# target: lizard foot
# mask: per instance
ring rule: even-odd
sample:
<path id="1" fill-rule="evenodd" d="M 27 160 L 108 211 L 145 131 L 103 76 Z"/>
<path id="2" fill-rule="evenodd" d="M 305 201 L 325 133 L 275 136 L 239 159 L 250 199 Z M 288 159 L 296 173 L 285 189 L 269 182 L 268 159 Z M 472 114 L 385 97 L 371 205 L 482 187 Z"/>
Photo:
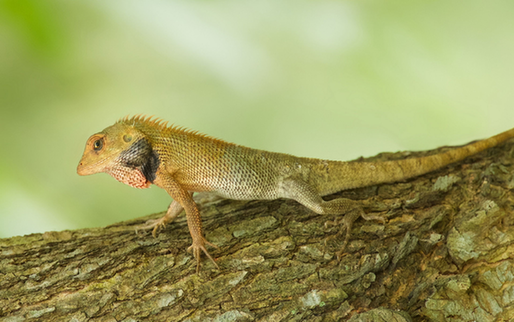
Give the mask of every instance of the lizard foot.
<path id="1" fill-rule="evenodd" d="M 368 217 L 360 207 L 356 208 L 345 214 L 341 220 L 331 221 L 327 221 L 324 226 L 327 227 L 330 225 L 334 225 L 341 226 L 339 231 L 336 235 L 342 235 L 344 230 L 345 237 L 342 245 L 340 249 L 336 254 L 337 259 L 340 260 L 343 255 L 348 244 L 351 236 L 351 230 L 354 222 L 360 217 L 362 217 L 367 220 L 373 219 L 377 219 L 374 217 Z M 327 240 L 325 240 L 326 245 Z"/>
<path id="2" fill-rule="evenodd" d="M 152 234 L 155 239 L 158 231 L 165 228 L 166 224 L 173 222 L 176 217 L 182 212 L 183 208 L 178 202 L 174 200 L 170 205 L 165 215 L 159 219 L 155 219 L 149 220 L 143 225 L 136 227 L 136 234 L 140 230 L 146 230 L 153 229 Z"/>
<path id="3" fill-rule="evenodd" d="M 140 229 L 141 230 L 145 231 L 151 229 L 152 229 L 152 235 L 155 239 L 157 235 L 157 233 L 160 229 L 164 229 L 168 221 L 166 217 L 165 215 L 164 217 L 157 219 L 153 219 L 149 220 L 144 224 L 136 227 L 136 235 Z"/>
<path id="4" fill-rule="evenodd" d="M 199 272 L 200 266 L 201 252 L 203 252 L 212 262 L 219 271 L 219 267 L 212 257 L 208 252 L 205 247 L 205 245 L 208 245 L 215 248 L 219 247 L 207 241 L 202 237 L 200 240 L 196 239 L 197 240 L 193 240 L 193 244 L 188 248 L 188 252 L 192 251 L 197 263 L 196 273 L 198 274 Z"/>

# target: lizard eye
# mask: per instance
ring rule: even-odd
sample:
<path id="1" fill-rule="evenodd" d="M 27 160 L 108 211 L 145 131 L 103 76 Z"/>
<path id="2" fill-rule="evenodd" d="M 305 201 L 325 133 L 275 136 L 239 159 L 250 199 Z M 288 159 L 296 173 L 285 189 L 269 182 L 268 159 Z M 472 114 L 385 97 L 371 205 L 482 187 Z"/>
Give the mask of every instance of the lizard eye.
<path id="1" fill-rule="evenodd" d="M 102 149 L 103 147 L 103 140 L 101 139 L 96 140 L 93 144 L 93 149 L 96 151 L 98 151 Z"/>
<path id="2" fill-rule="evenodd" d="M 132 135 L 128 134 L 126 134 L 123 136 L 123 140 L 128 143 L 129 142 L 132 140 Z"/>

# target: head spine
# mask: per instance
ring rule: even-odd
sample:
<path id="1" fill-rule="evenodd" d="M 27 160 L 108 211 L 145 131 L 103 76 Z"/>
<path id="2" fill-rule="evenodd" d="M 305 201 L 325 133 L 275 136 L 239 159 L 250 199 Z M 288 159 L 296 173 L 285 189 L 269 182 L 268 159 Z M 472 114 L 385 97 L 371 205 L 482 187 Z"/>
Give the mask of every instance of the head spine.
<path id="1" fill-rule="evenodd" d="M 159 130 L 164 134 L 173 132 L 177 134 L 181 134 L 191 136 L 196 136 L 212 140 L 216 142 L 225 143 L 229 143 L 227 142 L 216 138 L 199 132 L 199 131 L 188 129 L 188 128 L 172 124 L 168 125 L 169 122 L 153 116 L 149 116 L 141 114 L 138 114 L 131 117 L 127 115 L 116 122 L 139 128 L 140 126 L 145 127 L 149 127 L 155 130 Z"/>

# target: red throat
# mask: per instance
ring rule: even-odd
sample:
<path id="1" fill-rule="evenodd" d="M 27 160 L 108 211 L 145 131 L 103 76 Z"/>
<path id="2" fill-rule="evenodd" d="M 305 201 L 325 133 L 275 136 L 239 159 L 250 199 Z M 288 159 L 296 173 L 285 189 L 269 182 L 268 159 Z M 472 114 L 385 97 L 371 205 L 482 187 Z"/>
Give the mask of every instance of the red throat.
<path id="1" fill-rule="evenodd" d="M 121 182 L 135 188 L 141 189 L 148 188 L 151 184 L 140 170 L 136 168 L 132 168 L 119 166 L 111 169 L 108 172 L 112 177 Z"/>

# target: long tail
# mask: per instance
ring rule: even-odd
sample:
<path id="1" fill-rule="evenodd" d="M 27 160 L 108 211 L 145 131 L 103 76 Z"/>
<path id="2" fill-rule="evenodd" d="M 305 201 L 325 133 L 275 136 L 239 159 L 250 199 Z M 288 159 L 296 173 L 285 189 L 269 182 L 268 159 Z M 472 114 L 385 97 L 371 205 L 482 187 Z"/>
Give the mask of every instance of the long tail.
<path id="1" fill-rule="evenodd" d="M 317 174 L 318 180 L 313 178 L 320 194 L 325 195 L 339 191 L 349 189 L 384 183 L 400 181 L 421 175 L 438 169 L 452 163 L 460 161 L 470 156 L 497 145 L 509 139 L 514 137 L 514 128 L 492 137 L 474 142 L 467 145 L 445 152 L 424 157 L 382 162 L 349 162 L 327 161 L 320 160 L 311 165 Z"/>

